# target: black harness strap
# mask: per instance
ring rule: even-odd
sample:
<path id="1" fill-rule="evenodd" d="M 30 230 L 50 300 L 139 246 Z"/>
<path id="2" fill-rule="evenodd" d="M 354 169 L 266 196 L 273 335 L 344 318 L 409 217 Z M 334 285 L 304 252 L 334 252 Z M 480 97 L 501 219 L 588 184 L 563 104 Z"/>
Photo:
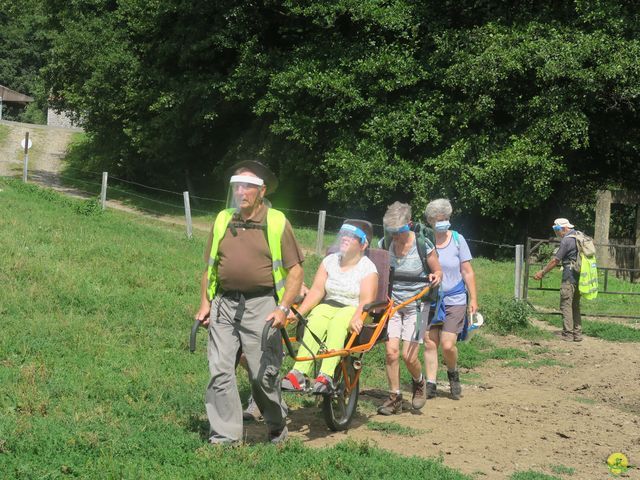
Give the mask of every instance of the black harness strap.
<path id="1" fill-rule="evenodd" d="M 223 297 L 229 298 L 238 302 L 233 320 L 236 322 L 240 322 L 244 314 L 246 305 L 246 300 L 258 297 L 275 296 L 275 290 L 272 288 L 265 288 L 254 292 L 226 291 L 221 291 L 222 298 Z"/>

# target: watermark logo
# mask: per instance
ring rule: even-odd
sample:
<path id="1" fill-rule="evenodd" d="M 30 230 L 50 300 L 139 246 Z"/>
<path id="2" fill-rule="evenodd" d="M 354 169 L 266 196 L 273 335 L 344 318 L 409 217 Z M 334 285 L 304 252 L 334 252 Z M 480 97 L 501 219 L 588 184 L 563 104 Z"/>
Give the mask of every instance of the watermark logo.
<path id="1" fill-rule="evenodd" d="M 627 457 L 621 453 L 617 452 L 611 454 L 607 459 L 607 465 L 609 470 L 611 474 L 615 475 L 619 475 L 627 472 L 629 465 Z"/>

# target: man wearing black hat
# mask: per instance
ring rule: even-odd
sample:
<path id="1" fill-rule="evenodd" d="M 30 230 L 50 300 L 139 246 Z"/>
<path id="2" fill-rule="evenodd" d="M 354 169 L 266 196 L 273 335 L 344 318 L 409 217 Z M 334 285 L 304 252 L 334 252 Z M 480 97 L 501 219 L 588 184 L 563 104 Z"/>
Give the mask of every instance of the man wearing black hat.
<path id="1" fill-rule="evenodd" d="M 235 443 L 241 441 L 243 428 L 242 409 L 235 376 L 236 358 L 240 347 L 246 357 L 253 398 L 262 412 L 268 428 L 269 441 L 279 443 L 287 439 L 286 415 L 281 405 L 281 393 L 278 374 L 282 359 L 282 343 L 278 327 L 284 325 L 290 306 L 300 289 L 303 278 L 303 255 L 290 226 L 283 213 L 265 205 L 264 195 L 273 192 L 277 186 L 277 178 L 264 164 L 254 161 L 243 161 L 230 168 L 230 187 L 228 207 L 217 215 L 205 252 L 207 265 L 201 281 L 201 304 L 196 318 L 209 326 L 208 356 L 211 378 L 206 391 L 205 403 L 210 425 L 210 443 L 217 444 Z M 266 323 L 272 319 L 274 327 L 264 345 L 261 337 Z"/>

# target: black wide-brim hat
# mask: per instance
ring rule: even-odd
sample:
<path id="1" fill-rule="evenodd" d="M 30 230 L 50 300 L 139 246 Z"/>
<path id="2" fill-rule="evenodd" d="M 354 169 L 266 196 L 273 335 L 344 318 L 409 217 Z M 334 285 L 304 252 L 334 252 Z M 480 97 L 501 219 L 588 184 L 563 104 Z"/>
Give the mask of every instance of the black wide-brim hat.
<path id="1" fill-rule="evenodd" d="M 275 174 L 265 165 L 259 161 L 251 160 L 245 160 L 231 166 L 226 172 L 226 176 L 230 178 L 238 169 L 245 169 L 250 171 L 265 182 L 266 188 L 266 194 L 273 193 L 277 188 L 278 184 L 278 180 Z"/>

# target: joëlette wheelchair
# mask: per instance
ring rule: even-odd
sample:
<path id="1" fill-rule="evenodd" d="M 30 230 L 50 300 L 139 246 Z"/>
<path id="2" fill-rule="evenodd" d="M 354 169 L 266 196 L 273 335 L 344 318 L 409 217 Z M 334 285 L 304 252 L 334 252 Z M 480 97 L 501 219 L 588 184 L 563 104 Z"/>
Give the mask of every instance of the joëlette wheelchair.
<path id="1" fill-rule="evenodd" d="M 378 273 L 378 293 L 375 302 L 365 305 L 362 315 L 364 326 L 359 335 L 354 332 L 348 335 L 344 348 L 339 350 L 328 350 L 320 342 L 320 349 L 317 354 L 310 356 L 298 356 L 296 347 L 300 346 L 307 320 L 292 307 L 297 320 L 296 325 L 289 321 L 280 331 L 288 354 L 296 361 L 314 361 L 314 369 L 317 375 L 318 363 L 327 358 L 337 356 L 342 357 L 333 375 L 335 389 L 330 393 L 323 395 L 322 408 L 326 424 L 332 431 L 342 431 L 348 429 L 356 411 L 359 395 L 359 381 L 362 368 L 364 354 L 370 351 L 376 344 L 386 341 L 387 322 L 397 311 L 428 294 L 430 289 L 427 278 L 423 276 L 415 276 L 395 275 L 390 265 L 389 251 L 380 249 L 369 249 L 366 254 L 376 266 Z M 426 282 L 425 288 L 416 295 L 401 303 L 395 305 L 391 298 L 393 281 Z M 266 344 L 269 333 L 272 329 L 270 321 L 263 330 L 263 344 Z M 309 386 L 307 393 L 311 391 Z"/>
<path id="2" fill-rule="evenodd" d="M 362 316 L 364 326 L 360 334 L 352 333 L 347 337 L 344 348 L 340 350 L 327 350 L 320 341 L 320 351 L 314 356 L 297 356 L 297 348 L 302 340 L 307 320 L 292 307 L 297 319 L 297 325 L 290 321 L 280 330 L 287 353 L 296 361 L 314 360 L 314 369 L 317 370 L 318 363 L 327 358 L 337 356 L 342 357 L 333 375 L 335 389 L 329 394 L 322 396 L 322 408 L 326 424 L 332 431 L 342 431 L 348 429 L 356 411 L 359 395 L 359 381 L 362 368 L 364 354 L 370 351 L 376 344 L 386 341 L 387 322 L 398 310 L 427 295 L 431 289 L 425 276 L 414 276 L 396 275 L 391 267 L 389 252 L 382 249 L 369 249 L 366 254 L 374 264 L 378 272 L 378 293 L 375 302 L 365 305 Z M 391 299 L 393 281 L 423 282 L 427 284 L 421 292 L 401 303 L 395 304 Z M 196 348 L 196 338 L 201 322 L 196 319 L 191 330 L 189 347 L 192 354 Z M 267 345 L 272 322 L 267 322 L 263 331 L 262 344 Z"/>

